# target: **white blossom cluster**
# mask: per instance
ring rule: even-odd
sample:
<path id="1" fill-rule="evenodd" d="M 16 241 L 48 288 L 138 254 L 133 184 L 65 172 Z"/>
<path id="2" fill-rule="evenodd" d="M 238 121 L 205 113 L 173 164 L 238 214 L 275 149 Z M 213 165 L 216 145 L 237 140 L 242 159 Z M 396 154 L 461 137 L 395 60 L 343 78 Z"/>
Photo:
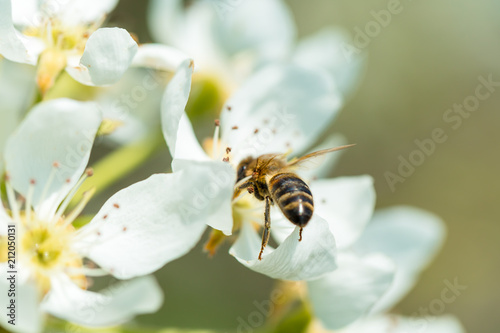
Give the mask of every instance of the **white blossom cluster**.
<path id="1" fill-rule="evenodd" d="M 340 134 L 325 134 L 359 80 L 364 64 L 362 57 L 346 60 L 340 47 L 347 37 L 338 29 L 328 28 L 298 41 L 291 12 L 281 0 L 251 0 L 234 2 L 196 1 L 187 5 L 181 0 L 150 0 L 148 23 L 157 43 L 138 44 L 128 31 L 115 27 L 101 27 L 119 0 L 0 0 L 0 168 L 4 188 L 0 205 L 0 264 L 3 274 L 0 282 L 1 308 L 9 306 L 9 283 L 4 277 L 10 269 L 8 229 L 16 228 L 16 305 L 19 312 L 14 326 L 7 315 L 0 316 L 1 327 L 14 332 L 43 332 L 49 315 L 83 326 L 100 327 L 124 324 L 136 315 L 157 312 L 163 303 L 163 292 L 151 273 L 186 254 L 199 242 L 207 229 L 220 238 L 235 239 L 228 253 L 246 267 L 275 279 L 304 281 L 315 318 L 323 329 L 349 332 L 464 332 L 459 322 L 451 316 L 433 320 L 424 330 L 411 325 L 410 319 L 386 314 L 416 283 L 419 275 L 437 253 L 445 238 L 444 224 L 437 216 L 417 208 L 401 206 L 375 211 L 375 192 L 370 175 L 326 178 L 339 156 L 331 153 L 318 167 L 299 174 L 308 183 L 315 201 L 314 214 L 299 243 L 299 230 L 274 206 L 271 211 L 273 246 L 267 245 L 261 261 L 257 259 L 261 245 L 260 230 L 264 222 L 264 205 L 248 194 L 233 199 L 238 163 L 246 157 L 272 153 L 298 155 L 347 143 Z M 128 73 L 136 67 L 166 73 L 171 77 L 162 94 L 160 108 L 140 106 L 140 112 L 121 114 L 119 127 L 108 136 L 123 146 L 150 131 L 148 117 L 156 113 L 172 159 L 171 173 L 155 174 L 112 195 L 89 222 L 80 227 L 76 223 L 93 194 L 93 189 L 76 195 L 94 171 L 88 166 L 92 147 L 104 124 L 115 117 L 112 89 L 133 79 Z M 185 110 L 192 93 L 192 81 L 199 77 L 210 77 L 224 93 L 225 99 L 212 139 L 200 145 Z M 94 99 L 48 98 L 63 74 L 91 89 L 110 88 Z M 100 291 L 91 290 L 91 278 L 110 276 L 123 281 Z M 40 98 L 30 105 L 28 95 L 37 94 Z M 159 86 L 143 79 L 143 86 Z"/>

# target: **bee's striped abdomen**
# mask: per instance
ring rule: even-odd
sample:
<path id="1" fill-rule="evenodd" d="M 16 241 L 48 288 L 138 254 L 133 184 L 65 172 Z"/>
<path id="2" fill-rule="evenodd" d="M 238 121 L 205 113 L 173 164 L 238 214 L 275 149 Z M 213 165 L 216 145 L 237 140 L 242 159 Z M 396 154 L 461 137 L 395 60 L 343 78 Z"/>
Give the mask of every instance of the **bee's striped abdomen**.
<path id="1" fill-rule="evenodd" d="M 276 202 L 287 219 L 297 225 L 302 227 L 306 225 L 312 216 L 314 207 L 312 194 L 307 184 L 295 174 L 291 173 L 283 173 L 273 176 L 269 182 L 269 190 L 274 202 Z"/>

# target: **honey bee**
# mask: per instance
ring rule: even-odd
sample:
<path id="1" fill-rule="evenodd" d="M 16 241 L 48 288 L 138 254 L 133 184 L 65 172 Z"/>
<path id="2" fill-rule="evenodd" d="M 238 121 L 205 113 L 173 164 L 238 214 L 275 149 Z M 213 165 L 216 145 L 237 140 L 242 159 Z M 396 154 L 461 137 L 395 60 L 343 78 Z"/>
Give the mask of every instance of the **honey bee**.
<path id="1" fill-rule="evenodd" d="M 299 241 L 302 241 L 302 231 L 312 217 L 314 210 L 314 203 L 312 194 L 308 185 L 293 171 L 304 167 L 304 163 L 328 153 L 355 146 L 352 144 L 317 151 L 289 161 L 286 160 L 286 154 L 268 154 L 262 155 L 256 158 L 252 157 L 247 157 L 240 162 L 237 168 L 237 179 L 235 187 L 234 198 L 238 197 L 243 189 L 247 189 L 249 193 L 254 195 L 257 200 L 265 201 L 264 222 L 264 226 L 261 249 L 258 258 L 261 261 L 264 249 L 269 240 L 271 223 L 270 218 L 270 206 L 276 203 L 286 218 L 294 224 L 300 227 L 299 236 Z"/>

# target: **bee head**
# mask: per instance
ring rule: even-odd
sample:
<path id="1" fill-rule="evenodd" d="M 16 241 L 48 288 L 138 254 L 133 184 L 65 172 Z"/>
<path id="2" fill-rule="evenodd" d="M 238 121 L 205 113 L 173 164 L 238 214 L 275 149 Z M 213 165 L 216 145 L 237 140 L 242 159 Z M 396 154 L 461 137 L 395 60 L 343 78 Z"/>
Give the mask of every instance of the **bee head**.
<path id="1" fill-rule="evenodd" d="M 253 169 L 251 166 L 252 162 L 254 162 L 254 158 L 250 157 L 248 157 L 244 159 L 238 164 L 237 171 L 237 179 L 236 184 L 244 178 L 249 176 L 253 174 Z"/>

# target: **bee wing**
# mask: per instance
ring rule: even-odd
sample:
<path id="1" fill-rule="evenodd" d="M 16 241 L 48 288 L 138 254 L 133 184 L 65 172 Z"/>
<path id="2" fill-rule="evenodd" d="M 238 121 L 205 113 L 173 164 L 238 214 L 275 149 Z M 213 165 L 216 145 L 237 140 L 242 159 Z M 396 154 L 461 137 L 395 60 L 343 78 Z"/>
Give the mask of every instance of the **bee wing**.
<path id="1" fill-rule="evenodd" d="M 280 169 L 282 165 L 286 164 L 286 158 L 289 153 L 284 153 L 286 154 L 269 154 L 263 155 L 257 158 L 257 161 L 255 169 L 258 170 L 266 170 L 267 172 L 271 172 L 276 171 Z"/>
<path id="2" fill-rule="evenodd" d="M 325 154 L 337 151 L 354 146 L 355 144 L 346 145 L 317 151 L 303 156 L 302 157 L 293 159 L 288 162 L 287 167 L 291 169 L 312 168 L 316 167 L 319 165 Z"/>

